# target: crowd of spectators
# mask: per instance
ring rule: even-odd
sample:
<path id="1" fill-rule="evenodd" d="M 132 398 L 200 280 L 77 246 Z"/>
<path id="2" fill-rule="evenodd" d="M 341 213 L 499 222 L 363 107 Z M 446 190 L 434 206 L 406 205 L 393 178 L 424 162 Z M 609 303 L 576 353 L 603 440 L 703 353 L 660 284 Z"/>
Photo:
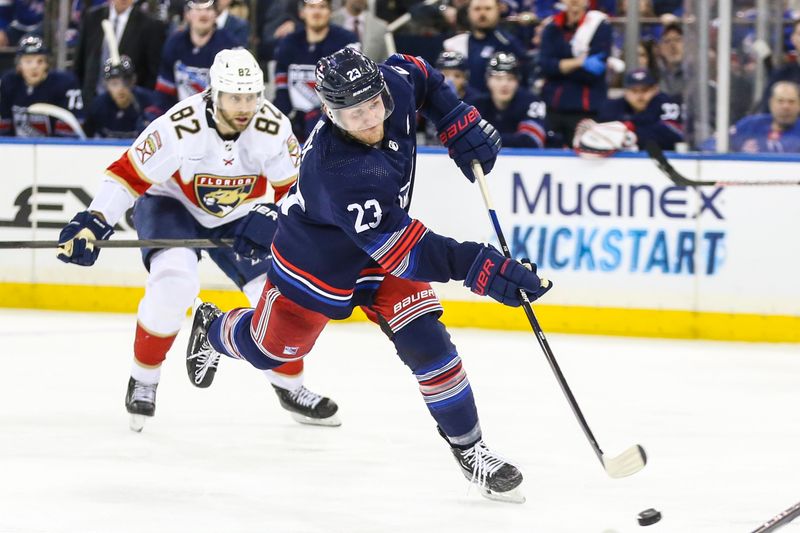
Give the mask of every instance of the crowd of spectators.
<path id="1" fill-rule="evenodd" d="M 389 23 L 407 14 L 411 20 L 393 32 L 400 51 L 422 56 L 440 69 L 461 98 L 476 107 L 502 134 L 504 147 L 570 147 L 582 120 L 620 123 L 634 133 L 640 148 L 653 141 L 668 150 L 688 141 L 701 149 L 714 149 L 713 139 L 687 139 L 683 129 L 693 127 L 692 87 L 697 54 L 687 54 L 681 0 L 637 0 L 642 23 L 637 57 L 626 60 L 623 53 L 624 18 L 629 0 L 379 0 L 76 0 L 71 19 L 74 37 L 63 36 L 71 50 L 72 68 L 61 72 L 50 67 L 49 51 L 41 39 L 45 0 L 0 0 L 0 46 L 16 47 L 16 68 L 4 74 L 0 86 L 0 135 L 33 136 L 75 134 L 63 121 L 27 113 L 27 106 L 37 102 L 52 103 L 73 113 L 91 137 L 134 137 L 152 120 L 179 100 L 207 89 L 209 67 L 219 49 L 243 46 L 253 49 L 272 77 L 268 81 L 275 105 L 291 118 L 296 135 L 303 140 L 321 114 L 314 90 L 314 63 L 343 46 L 356 46 L 377 62 L 386 59 L 390 50 L 386 37 Z M 792 0 L 786 0 L 786 57 L 781 66 L 771 69 L 762 97 L 754 97 L 754 69 L 764 57 L 755 53 L 752 24 L 734 32 L 732 60 L 731 151 L 800 152 L 800 21 L 793 21 Z M 109 20 L 125 61 L 113 62 L 101 27 L 104 20 Z M 431 126 L 421 122 L 418 129 L 421 142 L 438 143 Z M 737 16 L 752 18 L 752 10 L 739 9 Z M 734 0 L 735 7 L 747 7 L 743 0 Z M 712 74 L 711 99 L 716 97 Z"/>

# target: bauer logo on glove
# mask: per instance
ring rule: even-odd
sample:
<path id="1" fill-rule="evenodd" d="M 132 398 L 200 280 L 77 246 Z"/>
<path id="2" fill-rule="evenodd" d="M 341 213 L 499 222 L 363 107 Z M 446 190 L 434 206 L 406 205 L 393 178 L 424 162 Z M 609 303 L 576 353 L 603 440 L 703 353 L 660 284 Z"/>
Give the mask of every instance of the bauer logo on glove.
<path id="1" fill-rule="evenodd" d="M 516 307 L 521 305 L 520 296 L 520 290 L 524 290 L 530 302 L 539 298 L 552 288 L 551 281 L 536 276 L 536 266 L 525 259 L 521 262 L 504 257 L 499 251 L 490 246 L 486 246 L 479 253 L 466 276 L 464 284 L 470 288 L 474 293 L 481 295 L 487 295 L 508 306 Z"/>

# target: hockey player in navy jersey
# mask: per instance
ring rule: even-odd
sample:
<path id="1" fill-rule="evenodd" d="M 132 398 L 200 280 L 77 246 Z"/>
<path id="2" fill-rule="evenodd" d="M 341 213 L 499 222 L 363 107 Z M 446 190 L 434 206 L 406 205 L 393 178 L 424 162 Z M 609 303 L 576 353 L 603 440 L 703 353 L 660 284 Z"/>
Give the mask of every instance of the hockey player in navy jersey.
<path id="1" fill-rule="evenodd" d="M 146 126 L 161 114 L 161 110 L 157 106 L 158 99 L 154 92 L 136 85 L 136 73 L 134 64 L 128 56 L 122 55 L 118 64 L 114 65 L 111 57 L 104 63 L 103 74 L 106 91 L 97 96 L 90 104 L 84 129 L 88 137 L 111 138 L 135 138 L 144 130 Z"/>
<path id="2" fill-rule="evenodd" d="M 16 56 L 16 69 L 3 75 L 0 81 L 0 135 L 23 137 L 46 137 L 50 136 L 73 137 L 78 136 L 66 123 L 47 116 L 28 114 L 28 107 L 35 103 L 49 103 L 73 113 L 79 122 L 83 120 L 83 105 L 78 81 L 71 72 L 49 69 L 48 52 L 40 36 L 29 35 L 20 40 Z"/>
<path id="3" fill-rule="evenodd" d="M 504 147 L 532 148 L 544 148 L 547 138 L 544 123 L 546 113 L 545 104 L 526 89 L 520 88 L 518 64 L 516 57 L 512 53 L 498 52 L 492 56 L 487 66 L 486 77 L 489 92 L 474 102 L 482 117 L 494 126 L 500 133 Z"/>
<path id="4" fill-rule="evenodd" d="M 625 76 L 623 97 L 609 100 L 600 109 L 597 122 L 621 121 L 636 134 L 638 147 L 643 150 L 650 142 L 654 142 L 664 150 L 673 150 L 676 143 L 684 141 L 683 124 L 680 104 L 659 90 L 659 84 L 651 73 L 645 69 L 635 69 Z"/>
<path id="5" fill-rule="evenodd" d="M 159 72 L 155 89 L 161 93 L 163 102 L 161 106 L 165 109 L 190 96 L 204 91 L 208 85 L 208 72 L 216 54 L 223 49 L 239 47 L 238 41 L 224 30 L 216 27 L 217 8 L 215 0 L 186 0 L 184 14 L 188 27 L 171 35 L 164 44 Z"/>
<path id="6" fill-rule="evenodd" d="M 436 62 L 436 67 L 442 74 L 460 100 L 472 104 L 482 94 L 473 87 L 469 85 L 469 71 L 466 59 L 460 52 L 448 51 L 443 51 L 438 56 Z"/>
<path id="7" fill-rule="evenodd" d="M 324 106 L 325 118 L 318 123 L 304 147 L 299 178 L 281 205 L 278 228 L 272 247 L 273 261 L 262 298 L 255 309 L 239 308 L 223 314 L 210 302 L 197 307 L 187 353 L 187 367 L 191 381 L 199 386 L 211 385 L 221 355 L 246 360 L 260 370 L 297 360 L 308 354 L 328 320 L 347 317 L 359 305 L 392 341 L 402 361 L 412 370 L 425 402 L 466 477 L 477 484 L 483 496 L 506 501 L 524 502 L 518 488 L 523 478 L 519 470 L 485 445 L 472 392 L 458 353 L 440 319 L 443 309 L 429 282 L 460 280 L 476 294 L 487 295 L 510 306 L 520 306 L 518 290 L 524 290 L 535 300 L 552 286 L 520 262 L 506 258 L 493 247 L 475 242 L 459 242 L 437 234 L 407 214 L 413 189 L 416 143 L 415 117 L 418 110 L 437 124 L 443 144 L 466 177 L 474 181 L 472 162 L 479 162 L 485 172 L 491 171 L 500 147 L 500 137 L 473 107 L 458 100 L 439 72 L 417 56 L 395 55 L 379 66 L 355 49 L 344 48 L 316 64 L 316 90 Z"/>
<path id="8" fill-rule="evenodd" d="M 263 98 L 264 76 L 254 57 L 246 49 L 221 50 L 210 70 L 210 89 L 184 100 L 150 124 L 119 159 L 110 165 L 101 186 L 87 211 L 78 213 L 60 234 L 59 260 L 90 267 L 100 254 L 91 241 L 110 238 L 114 225 L 135 201 L 133 221 L 140 239 L 235 239 L 233 248 L 208 249 L 208 255 L 248 298 L 253 306 L 259 302 L 269 263 L 269 257 L 253 257 L 253 248 L 268 249 L 275 229 L 277 214 L 271 200 L 279 201 L 296 179 L 301 147 L 292 133 L 288 119 Z M 138 307 L 131 373 L 124 404 L 131 415 L 131 429 L 140 432 L 147 417 L 153 417 L 162 364 L 200 288 L 198 268 L 200 250 L 178 247 L 165 249 L 143 248 L 142 259 L 148 271 L 145 294 Z M 304 387 L 303 361 L 293 361 L 264 374 L 273 386 L 282 406 L 300 423 L 333 426 L 339 425 L 336 403 Z"/>
<path id="9" fill-rule="evenodd" d="M 276 66 L 275 83 L 276 91 L 274 102 L 277 107 L 291 118 L 295 134 L 303 143 L 320 117 L 320 103 L 314 91 L 314 69 L 318 60 L 348 45 L 360 47 L 358 37 L 353 33 L 339 26 L 330 24 L 331 10 L 329 0 L 300 0 L 300 13 L 305 25 L 297 31 L 280 40 L 276 49 Z"/>

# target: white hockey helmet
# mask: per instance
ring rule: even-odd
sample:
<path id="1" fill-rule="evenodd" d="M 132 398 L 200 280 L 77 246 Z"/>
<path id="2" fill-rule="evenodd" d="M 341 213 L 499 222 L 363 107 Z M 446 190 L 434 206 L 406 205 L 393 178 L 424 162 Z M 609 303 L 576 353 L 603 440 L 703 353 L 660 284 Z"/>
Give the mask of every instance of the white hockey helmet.
<path id="1" fill-rule="evenodd" d="M 209 86 L 215 114 L 220 92 L 236 94 L 259 94 L 259 107 L 260 107 L 265 87 L 263 73 L 258 63 L 252 54 L 244 48 L 223 49 L 215 55 L 214 61 L 209 71 Z"/>

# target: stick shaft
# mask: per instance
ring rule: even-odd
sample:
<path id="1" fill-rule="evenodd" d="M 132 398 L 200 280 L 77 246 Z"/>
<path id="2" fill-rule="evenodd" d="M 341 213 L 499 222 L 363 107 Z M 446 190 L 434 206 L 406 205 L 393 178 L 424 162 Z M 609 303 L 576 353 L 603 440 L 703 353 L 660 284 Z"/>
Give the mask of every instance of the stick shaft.
<path id="1" fill-rule="evenodd" d="M 678 186 L 690 187 L 703 186 L 725 187 L 730 186 L 771 186 L 800 185 L 800 180 L 732 180 L 693 180 L 679 173 L 667 159 L 660 147 L 651 141 L 646 147 L 648 154 L 665 176 Z"/>
<path id="2" fill-rule="evenodd" d="M 233 239 L 170 239 L 130 240 L 118 239 L 120 240 L 109 240 L 93 241 L 94 245 L 99 248 L 212 248 L 225 247 L 229 246 L 233 243 Z M 0 241 L 0 249 L 57 249 L 59 245 L 59 241 Z"/>
<path id="3" fill-rule="evenodd" d="M 603 453 L 586 420 L 565 378 L 533 311 L 531 304 L 526 293 L 520 289 L 519 293 L 522 306 L 540 346 L 567 400 L 583 431 L 599 460 L 604 467 Z M 473 172 L 477 180 L 494 229 L 505 257 L 512 258 L 510 251 L 497 218 L 482 169 L 479 164 L 473 164 Z"/>
<path id="4" fill-rule="evenodd" d="M 800 503 L 798 503 L 782 512 L 763 524 L 751 533 L 770 533 L 787 524 L 800 516 Z"/>
<path id="5" fill-rule="evenodd" d="M 109 57 L 112 61 L 112 64 L 116 66 L 120 63 L 120 57 L 117 39 L 114 30 L 109 19 L 102 19 L 101 24 L 109 53 Z"/>

